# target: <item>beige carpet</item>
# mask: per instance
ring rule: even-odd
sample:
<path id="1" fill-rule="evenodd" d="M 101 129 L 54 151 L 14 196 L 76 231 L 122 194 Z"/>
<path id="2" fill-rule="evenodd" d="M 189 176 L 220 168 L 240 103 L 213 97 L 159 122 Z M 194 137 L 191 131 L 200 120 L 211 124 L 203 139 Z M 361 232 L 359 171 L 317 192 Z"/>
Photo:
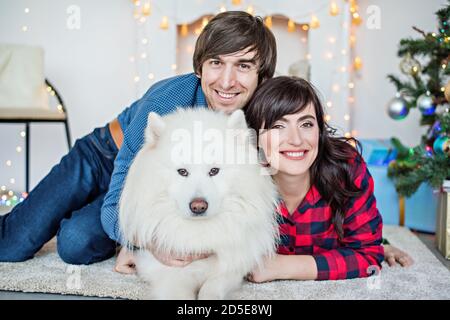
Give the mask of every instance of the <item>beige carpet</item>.
<path id="1" fill-rule="evenodd" d="M 414 265 L 407 269 L 399 267 L 391 268 L 385 265 L 379 276 L 370 278 L 339 281 L 279 281 L 262 284 L 256 284 L 246 283 L 243 288 L 232 296 L 233 299 L 387 299 L 450 299 L 450 273 L 419 239 L 407 229 L 393 226 L 385 226 L 384 235 L 394 244 L 410 253 L 415 261 Z M 0 263 L 0 290 L 70 294 L 78 295 L 135 299 L 142 299 L 145 295 L 146 285 L 133 275 L 122 275 L 112 271 L 115 259 L 88 266 L 74 266 L 68 265 L 61 261 L 55 252 L 55 243 L 50 241 L 37 255 L 34 259 L 21 263 Z"/>

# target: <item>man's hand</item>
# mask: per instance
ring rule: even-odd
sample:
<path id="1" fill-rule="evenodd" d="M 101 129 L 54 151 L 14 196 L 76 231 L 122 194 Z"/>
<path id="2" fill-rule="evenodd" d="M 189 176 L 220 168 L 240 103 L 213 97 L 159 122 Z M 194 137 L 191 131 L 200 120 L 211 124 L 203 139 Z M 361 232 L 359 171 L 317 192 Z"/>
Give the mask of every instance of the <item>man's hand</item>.
<path id="1" fill-rule="evenodd" d="M 407 253 L 391 245 L 384 245 L 385 261 L 387 262 L 390 267 L 396 266 L 398 264 L 397 263 L 404 267 L 406 267 L 411 266 L 414 262 L 411 256 Z"/>
<path id="2" fill-rule="evenodd" d="M 152 253 L 155 258 L 161 263 L 167 266 L 174 267 L 182 267 L 186 266 L 196 260 L 206 258 L 210 256 L 210 254 L 195 255 L 181 256 L 175 256 L 164 253 L 161 253 L 156 250 L 152 250 Z"/>
<path id="3" fill-rule="evenodd" d="M 135 261 L 134 257 L 133 252 L 129 251 L 126 247 L 122 247 L 117 257 L 116 262 L 114 269 L 115 272 L 126 274 L 132 274 L 136 272 L 135 265 Z"/>

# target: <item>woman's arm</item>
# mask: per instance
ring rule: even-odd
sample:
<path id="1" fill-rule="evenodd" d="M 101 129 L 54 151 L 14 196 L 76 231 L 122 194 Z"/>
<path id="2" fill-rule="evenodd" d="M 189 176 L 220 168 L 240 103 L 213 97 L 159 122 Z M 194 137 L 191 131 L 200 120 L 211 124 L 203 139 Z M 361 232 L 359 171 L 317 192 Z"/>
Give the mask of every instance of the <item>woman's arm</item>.
<path id="1" fill-rule="evenodd" d="M 364 191 L 361 196 L 352 200 L 348 207 L 343 225 L 344 235 L 338 248 L 333 249 L 309 256 L 283 256 L 277 255 L 273 261 L 267 261 L 266 266 L 261 270 L 256 270 L 250 278 L 258 282 L 268 281 L 278 279 L 297 279 L 336 280 L 370 276 L 380 268 L 384 257 L 382 242 L 382 218 L 376 207 L 376 202 L 373 192 L 373 181 L 363 161 L 358 167 L 355 184 Z"/>
<path id="2" fill-rule="evenodd" d="M 258 283 L 276 280 L 315 280 L 317 277 L 317 268 L 316 263 L 313 257 L 308 255 L 285 255 L 277 254 L 275 257 L 268 259 L 264 262 L 264 266 L 255 270 L 247 277 L 249 281 Z"/>

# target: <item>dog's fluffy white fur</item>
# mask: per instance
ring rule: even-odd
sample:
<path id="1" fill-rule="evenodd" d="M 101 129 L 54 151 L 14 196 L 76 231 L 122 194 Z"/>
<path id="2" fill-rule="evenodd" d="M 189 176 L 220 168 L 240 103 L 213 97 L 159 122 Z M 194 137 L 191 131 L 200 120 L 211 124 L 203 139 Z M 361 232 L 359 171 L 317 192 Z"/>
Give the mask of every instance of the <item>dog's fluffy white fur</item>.
<path id="1" fill-rule="evenodd" d="M 119 221 L 123 238 L 128 244 L 175 255 L 210 254 L 209 258 L 197 260 L 182 268 L 163 265 L 147 249 L 137 250 L 136 255 L 136 266 L 138 275 L 151 284 L 149 298 L 162 299 L 223 299 L 240 286 L 246 274 L 261 265 L 264 257 L 274 254 L 278 233 L 275 210 L 277 191 L 272 179 L 256 161 L 249 161 L 257 152 L 254 143 L 250 142 L 244 114 L 240 109 L 230 115 L 201 108 L 181 109 L 163 117 L 155 113 L 149 113 L 144 144 L 132 163 L 121 195 Z M 237 146 L 248 146 L 239 150 L 246 153 L 246 164 L 224 162 L 224 154 Z M 195 198 L 203 198 L 209 205 L 204 215 L 196 216 L 190 209 L 190 202 Z M 235 130 L 234 139 L 223 139 L 225 143 L 213 139 L 218 132 L 224 136 L 231 130 Z M 213 177 L 208 174 L 213 167 L 220 170 Z M 191 158 L 197 157 L 200 149 L 203 155 L 193 164 Z M 189 175 L 183 176 L 177 171 L 184 168 Z"/>

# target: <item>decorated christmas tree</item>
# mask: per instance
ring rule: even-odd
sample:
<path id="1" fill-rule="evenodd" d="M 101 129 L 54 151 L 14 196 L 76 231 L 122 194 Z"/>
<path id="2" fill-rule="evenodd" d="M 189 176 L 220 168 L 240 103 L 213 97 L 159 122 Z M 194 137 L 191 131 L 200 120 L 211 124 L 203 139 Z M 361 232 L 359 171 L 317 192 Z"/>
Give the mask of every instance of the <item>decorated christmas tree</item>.
<path id="1" fill-rule="evenodd" d="M 435 188 L 439 188 L 445 179 L 450 177 L 450 83 L 449 79 L 450 69 L 450 30 L 449 26 L 450 8 L 450 0 L 446 7 L 436 12 L 438 23 L 438 32 L 426 33 L 416 27 L 412 27 L 421 35 L 418 39 L 401 39 L 399 48 L 398 56 L 402 58 L 400 65 L 400 70 L 404 76 L 400 78 L 389 74 L 388 79 L 397 87 L 397 96 L 388 102 L 387 110 L 390 117 L 397 120 L 405 118 L 412 108 L 418 108 L 421 113 L 421 126 L 427 126 L 427 131 L 417 146 L 410 148 L 406 147 L 396 137 L 391 140 L 397 152 L 397 158 L 389 164 L 388 175 L 394 181 L 397 191 L 400 195 L 408 197 L 415 193 L 422 183 L 427 183 Z"/>

